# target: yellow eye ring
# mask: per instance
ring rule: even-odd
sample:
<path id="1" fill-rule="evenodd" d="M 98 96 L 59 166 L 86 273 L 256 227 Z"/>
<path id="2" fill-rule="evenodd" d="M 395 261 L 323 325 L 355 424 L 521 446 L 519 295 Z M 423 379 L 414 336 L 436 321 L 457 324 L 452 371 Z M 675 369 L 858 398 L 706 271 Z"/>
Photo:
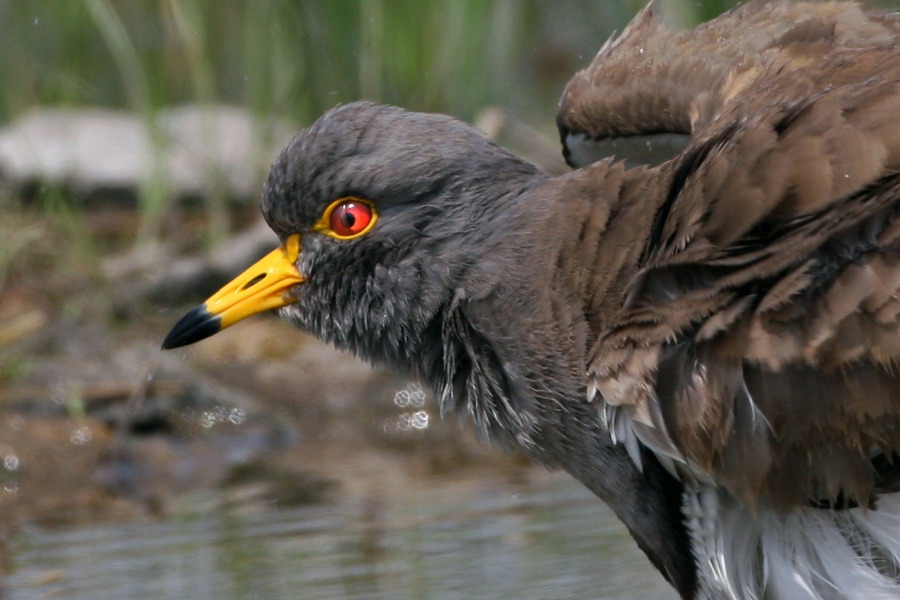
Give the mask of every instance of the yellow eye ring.
<path id="1" fill-rule="evenodd" d="M 312 230 L 329 236 L 335 239 L 344 240 L 354 239 L 368 233 L 374 226 L 378 219 L 378 214 L 374 203 L 366 199 L 350 196 L 340 198 L 334 201 L 326 208 L 318 222 L 313 226 Z"/>

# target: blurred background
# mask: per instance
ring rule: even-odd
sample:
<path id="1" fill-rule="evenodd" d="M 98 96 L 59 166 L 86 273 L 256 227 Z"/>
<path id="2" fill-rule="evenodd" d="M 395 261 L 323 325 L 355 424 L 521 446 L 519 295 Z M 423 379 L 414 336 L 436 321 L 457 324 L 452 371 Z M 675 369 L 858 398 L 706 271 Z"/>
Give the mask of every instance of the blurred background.
<path id="1" fill-rule="evenodd" d="M 427 391 L 414 382 L 372 369 L 263 314 L 189 349 L 161 353 L 158 344 L 179 316 L 276 244 L 255 208 L 261 182 L 277 150 L 298 130 L 333 105 L 362 98 L 456 115 L 481 127 L 507 147 L 552 172 L 563 172 L 554 120 L 557 100 L 568 78 L 643 6 L 643 0 L 342 0 L 318 1 L 89 0 L 51 3 L 38 0 L 0 0 L 0 406 L 0 598 L 523 598 L 670 598 L 675 597 L 606 508 L 573 481 L 475 439 L 467 423 L 441 422 Z M 673 27 L 691 26 L 734 6 L 734 1 L 660 0 L 658 7 Z"/>

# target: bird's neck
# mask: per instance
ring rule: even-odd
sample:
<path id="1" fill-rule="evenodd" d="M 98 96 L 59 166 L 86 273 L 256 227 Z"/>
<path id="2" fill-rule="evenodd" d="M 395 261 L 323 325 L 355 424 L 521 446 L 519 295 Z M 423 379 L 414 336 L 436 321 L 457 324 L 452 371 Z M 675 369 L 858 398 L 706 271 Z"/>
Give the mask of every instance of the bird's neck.
<path id="1" fill-rule="evenodd" d="M 560 202 L 562 241 L 558 254 L 553 259 L 560 273 L 559 282 L 579 301 L 585 321 L 590 331 L 599 332 L 607 328 L 625 302 L 629 286 L 641 267 L 641 262 L 658 212 L 665 199 L 666 167 L 649 170 L 643 167 L 626 171 L 623 163 L 605 160 L 566 175 Z"/>
<path id="2" fill-rule="evenodd" d="M 438 390 L 443 412 L 458 412 L 472 417 L 479 429 L 491 437 L 513 442 L 546 463 L 572 464 L 569 459 L 558 461 L 556 446 L 576 433 L 547 427 L 547 423 L 578 423 L 591 438 L 599 427 L 593 407 L 580 419 L 546 419 L 548 413 L 586 402 L 586 360 L 591 345 L 623 305 L 629 283 L 636 275 L 661 199 L 651 173 L 625 170 L 623 164 L 605 161 L 555 179 L 524 173 L 522 179 L 494 189 L 518 191 L 499 193 L 480 216 L 478 231 L 492 233 L 462 244 L 454 240 L 454 247 L 477 248 L 478 255 L 457 255 L 443 270 L 453 274 L 443 304 L 434 310 L 432 319 L 413 336 L 420 342 L 407 353 L 414 369 Z"/>
<path id="3" fill-rule="evenodd" d="M 681 511 L 682 487 L 648 452 L 639 470 L 622 446 L 613 444 L 599 417 L 598 407 L 586 399 L 586 363 L 590 347 L 624 304 L 630 281 L 636 276 L 658 211 L 665 199 L 665 169 L 625 171 L 623 164 L 604 161 L 539 185 L 519 209 L 534 221 L 534 244 L 513 244 L 519 254 L 505 282 L 529 303 L 519 306 L 505 304 L 504 295 L 488 295 L 486 301 L 500 302 L 492 314 L 503 314 L 502 327 L 494 329 L 475 318 L 474 327 L 484 335 L 483 343 L 496 349 L 498 361 L 509 382 L 507 389 L 513 395 L 495 405 L 511 413 L 501 425 L 516 435 L 511 439 L 536 460 L 567 470 L 601 498 L 617 513 L 648 557 L 685 597 L 692 597 L 696 586 L 696 569 Z M 480 407 L 470 399 L 466 408 L 475 415 Z M 530 332 L 523 342 L 522 331 Z"/>
<path id="4" fill-rule="evenodd" d="M 644 552 L 686 597 L 693 588 L 695 571 L 680 511 L 680 486 L 648 455 L 641 472 L 621 446 L 613 445 L 586 393 L 586 361 L 590 345 L 605 321 L 623 301 L 627 283 L 636 271 L 659 200 L 619 164 L 603 163 L 555 179 L 522 171 L 522 177 L 492 186 L 495 196 L 481 203 L 474 232 L 455 231 L 431 251 L 422 250 L 415 255 L 431 265 L 440 255 L 443 294 L 417 292 L 416 320 L 396 329 L 410 333 L 402 343 L 385 345 L 398 353 L 382 360 L 415 373 L 435 389 L 442 412 L 469 416 L 485 437 L 518 447 L 538 462 L 567 470 L 608 503 L 628 527 Z M 628 220 L 630 227 L 614 227 L 616 222 Z M 476 222 L 472 215 L 457 221 Z M 440 296 L 440 304 L 429 304 Z"/>

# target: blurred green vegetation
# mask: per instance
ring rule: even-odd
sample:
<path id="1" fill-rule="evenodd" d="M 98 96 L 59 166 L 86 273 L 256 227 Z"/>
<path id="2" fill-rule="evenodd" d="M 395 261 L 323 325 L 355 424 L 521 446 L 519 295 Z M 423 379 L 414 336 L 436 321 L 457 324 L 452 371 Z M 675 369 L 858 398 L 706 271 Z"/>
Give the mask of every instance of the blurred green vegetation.
<path id="1" fill-rule="evenodd" d="M 613 30 L 620 30 L 647 0 L 316 0 L 78 0 L 74 1 L 16 0 L 0 2 L 0 124 L 36 105 L 127 107 L 149 117 L 160 107 L 193 102 L 224 102 L 249 106 L 258 114 L 279 114 L 305 124 L 333 105 L 362 98 L 402 105 L 413 109 L 450 112 L 470 121 L 484 106 L 503 106 L 523 118 L 551 121 L 556 100 L 567 78 L 587 61 Z M 704 21 L 737 4 L 737 0 L 655 0 L 670 21 L 685 27 Z M 868 5 L 900 8 L 900 0 L 869 0 Z"/>
<path id="2" fill-rule="evenodd" d="M 0 43 L 5 61 L 0 62 L 0 121 L 5 121 L 34 105 L 128 107 L 146 114 L 171 104 L 217 101 L 247 105 L 261 113 L 278 113 L 305 123 L 335 103 L 365 98 L 426 110 L 447 111 L 469 119 L 484 105 L 501 105 L 525 112 L 540 111 L 549 121 L 553 104 L 568 76 L 586 62 L 612 30 L 621 28 L 645 1 L 566 0 L 287 0 L 244 1 L 236 0 L 87 0 L 72 2 L 18 0 L 0 5 Z M 675 21 L 688 24 L 709 18 L 735 4 L 734 0 L 706 2 L 663 0 L 662 5 Z"/>

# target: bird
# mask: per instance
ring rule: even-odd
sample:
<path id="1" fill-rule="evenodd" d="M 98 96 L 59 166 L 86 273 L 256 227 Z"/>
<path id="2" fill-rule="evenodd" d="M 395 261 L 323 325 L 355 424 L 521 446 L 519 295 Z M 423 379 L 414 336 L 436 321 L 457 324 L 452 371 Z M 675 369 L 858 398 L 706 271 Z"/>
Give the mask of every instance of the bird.
<path id="1" fill-rule="evenodd" d="M 263 188 L 260 211 L 282 244 L 177 322 L 163 342 L 163 349 L 193 344 L 255 313 L 271 310 L 307 332 L 374 363 L 418 378 L 433 388 L 442 413 L 466 415 L 485 437 L 520 450 L 541 464 L 568 472 L 609 505 L 650 560 L 683 599 L 818 599 L 900 597 L 900 185 L 900 64 L 894 15 L 864 11 L 853 2 L 797 3 L 755 1 L 687 32 L 666 32 L 647 8 L 566 87 L 557 118 L 564 150 L 575 170 L 552 176 L 502 148 L 478 130 L 452 117 L 360 101 L 334 107 L 297 135 L 276 158 Z M 575 136 L 589 141 L 664 132 L 685 135 L 683 148 L 655 166 L 573 152 Z"/>

